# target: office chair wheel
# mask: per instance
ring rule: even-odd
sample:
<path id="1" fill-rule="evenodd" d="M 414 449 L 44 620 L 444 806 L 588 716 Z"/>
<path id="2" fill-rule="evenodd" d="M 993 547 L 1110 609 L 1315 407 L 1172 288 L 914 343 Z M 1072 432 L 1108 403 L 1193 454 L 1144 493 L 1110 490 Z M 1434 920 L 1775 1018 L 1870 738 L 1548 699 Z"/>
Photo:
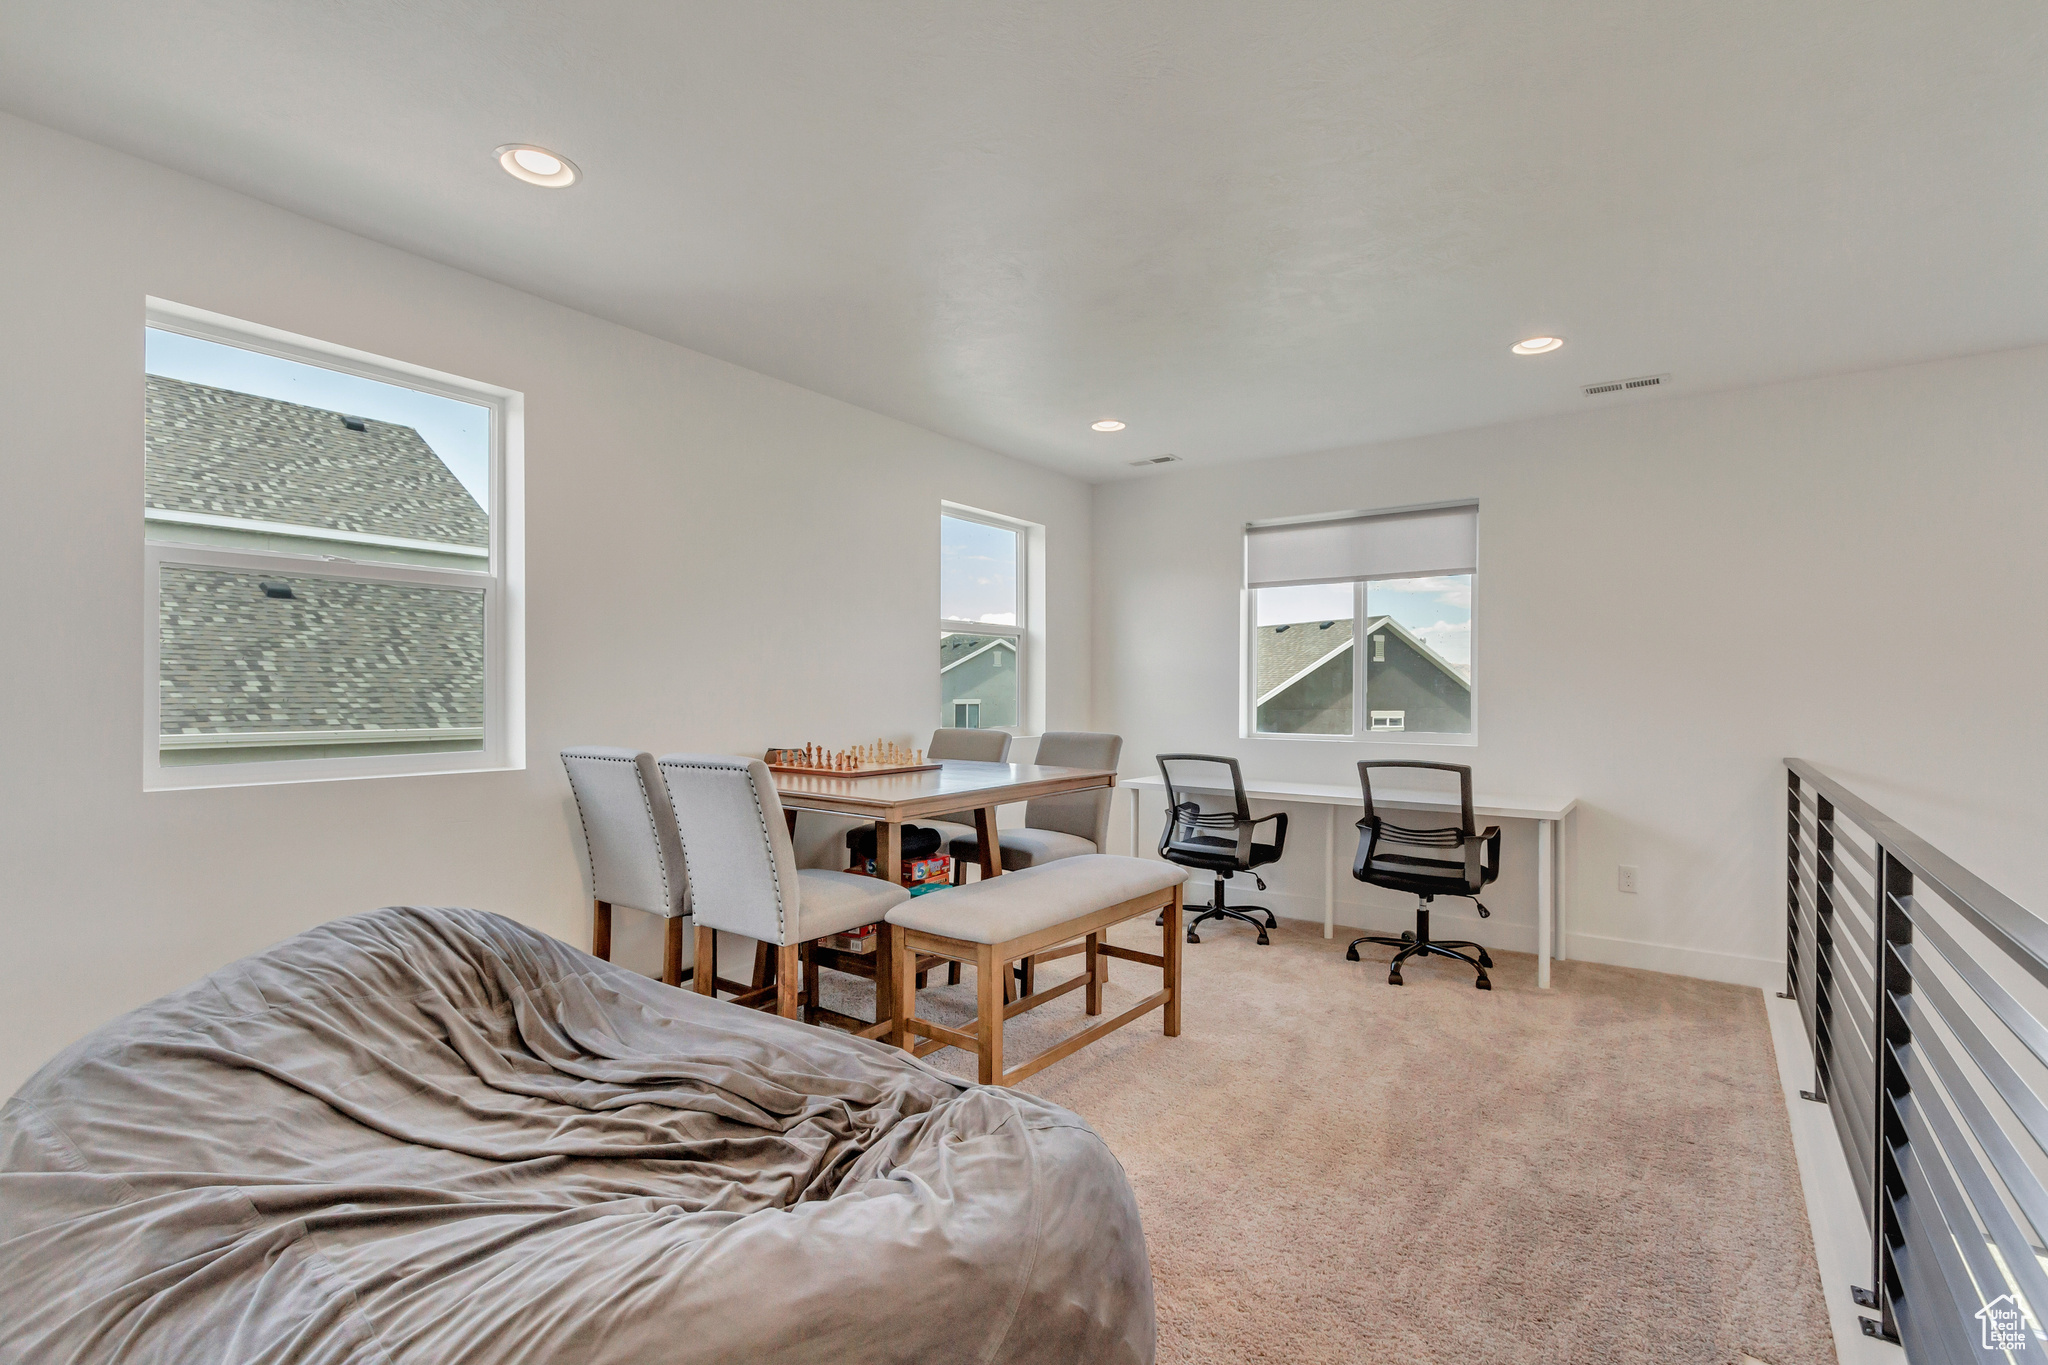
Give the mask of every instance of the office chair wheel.
<path id="1" fill-rule="evenodd" d="M 1346 960 L 1352 962 L 1358 962 L 1360 959 L 1356 946 L 1353 946 L 1347 949 Z"/>
<path id="2" fill-rule="evenodd" d="M 1271 911 L 1265 912 L 1266 920 L 1266 927 L 1269 929 L 1277 929 L 1277 920 Z"/>
<path id="3" fill-rule="evenodd" d="M 1492 989 L 1490 981 L 1482 972 L 1477 978 L 1474 985 L 1477 989 L 1490 991 Z"/>
<path id="4" fill-rule="evenodd" d="M 1482 949 L 1479 954 L 1479 965 L 1483 968 L 1489 969 L 1493 968 L 1495 964 L 1488 954 Z"/>
<path id="5" fill-rule="evenodd" d="M 1401 973 L 1397 970 L 1389 972 L 1388 984 L 1396 986 L 1404 985 Z"/>
<path id="6" fill-rule="evenodd" d="M 1155 919 L 1155 927 L 1163 927 L 1165 920 L 1163 909 Z"/>
<path id="7" fill-rule="evenodd" d="M 1403 942 L 1413 942 L 1415 938 L 1414 931 L 1403 931 L 1400 937 Z"/>
<path id="8" fill-rule="evenodd" d="M 1199 944 L 1201 941 L 1194 929 L 1190 928 L 1186 934 L 1186 943 Z"/>
<path id="9" fill-rule="evenodd" d="M 1258 934 L 1257 941 L 1260 946 L 1270 946 L 1270 941 L 1266 931 L 1260 930 Z"/>
<path id="10" fill-rule="evenodd" d="M 1479 918 L 1490 918 L 1490 911 L 1481 903 L 1475 901 Z"/>

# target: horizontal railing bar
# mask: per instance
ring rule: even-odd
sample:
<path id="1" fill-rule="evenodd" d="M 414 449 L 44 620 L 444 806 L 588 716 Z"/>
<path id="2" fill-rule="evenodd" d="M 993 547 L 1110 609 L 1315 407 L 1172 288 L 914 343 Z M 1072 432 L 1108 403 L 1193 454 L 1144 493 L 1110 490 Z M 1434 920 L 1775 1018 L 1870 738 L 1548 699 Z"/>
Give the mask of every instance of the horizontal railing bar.
<path id="1" fill-rule="evenodd" d="M 1839 853 L 1847 853 L 1852 861 L 1874 882 L 1878 875 L 1875 856 L 1850 839 L 1838 836 L 1834 842 L 1834 852 Z"/>
<path id="2" fill-rule="evenodd" d="M 1927 973 L 1915 978 L 1916 991 L 1909 995 L 1893 994 L 1891 998 L 1916 1035 L 1921 1025 L 1920 1016 L 1928 1012 L 1921 1002 L 1931 1000 L 1936 1013 L 1962 1047 L 1969 1060 L 1983 1074 L 2043 1152 L 2048 1154 L 2048 1106 L 1960 1009 L 1938 979 Z"/>
<path id="3" fill-rule="evenodd" d="M 1867 1161 L 1874 1154 L 1868 1137 L 1875 1111 L 1871 1073 L 1875 1069 L 1860 1058 L 1849 1058 L 1838 1052 L 1830 1064 L 1829 1073 L 1833 1083 L 1833 1093 L 1828 1097 L 1831 1104 L 1839 1102 L 1846 1107 L 1846 1112 L 1857 1120 L 1858 1150 Z M 1837 1065 L 1838 1061 L 1849 1061 L 1849 1065 Z"/>
<path id="4" fill-rule="evenodd" d="M 1901 1097 L 1900 1117 L 1908 1145 L 1900 1152 L 1902 1169 L 1908 1160 L 1917 1166 L 1926 1194 L 1952 1235 L 1971 1283 L 1973 1297 L 1982 1294 L 1981 1286 L 1997 1287 L 1990 1297 L 2007 1288 L 2006 1277 L 1989 1253 L 1974 1208 L 1956 1184 L 1919 1106 L 1910 1095 Z M 1981 1299 L 1966 1311 L 1974 1314 L 1985 1300 Z M 1967 1161 L 1975 1161 L 1966 1148 L 1962 1155 Z"/>
<path id="5" fill-rule="evenodd" d="M 1890 819 L 1806 761 L 1787 758 L 1787 768 L 1828 797 L 1839 815 L 1846 814 L 1919 880 L 1930 884 L 1950 906 L 1965 916 L 2042 983 L 2048 985 L 2048 922 L 2033 914 L 1907 828 Z"/>
<path id="6" fill-rule="evenodd" d="M 1874 924 L 1875 916 L 1875 898 L 1871 890 L 1864 886 L 1852 876 L 1841 875 L 1839 868 L 1830 888 L 1838 890 L 1846 888 L 1852 901 L 1870 918 L 1870 922 Z"/>
<path id="7" fill-rule="evenodd" d="M 1894 1050 L 1911 1084 L 1925 1080 L 1931 1070 L 1968 1130 L 1976 1139 L 2006 1189 L 2038 1235 L 2048 1228 L 2048 1194 L 2015 1143 L 1995 1120 L 1987 1104 L 1963 1076 L 1957 1063 L 1937 1038 L 1917 1038 L 1903 1057 Z M 1923 1056 L 1927 1065 L 1918 1064 Z"/>
<path id="8" fill-rule="evenodd" d="M 1973 1316 L 1982 1306 L 1967 1266 L 1956 1250 L 1955 1228 L 1947 1220 L 1927 1184 L 1926 1173 L 1910 1148 L 1900 1148 L 1898 1167 L 1910 1211 L 1920 1216 L 1899 1218 L 1900 1226 L 1911 1248 L 1917 1236 L 1921 1241 L 1918 1250 L 1933 1271 L 1939 1292 L 1945 1292 L 1945 1307 L 1953 1308 L 1955 1327 L 1974 1327 Z M 1977 1233 L 1973 1224 L 1968 1232 Z"/>
<path id="9" fill-rule="evenodd" d="M 1915 1085 L 1910 1094 L 1912 1114 L 1905 1116 L 1909 1141 L 1918 1127 L 1930 1134 L 1939 1151 L 1947 1156 L 1947 1163 L 1975 1215 L 2003 1255 L 2006 1268 L 2003 1279 L 2018 1282 L 2009 1286 L 2018 1290 L 2035 1322 L 2048 1310 L 2048 1275 L 2043 1272 L 2031 1237 L 2016 1223 L 1945 1103 L 1926 1104 L 1922 1097 L 1933 1090 Z"/>
<path id="10" fill-rule="evenodd" d="M 1874 1161 L 1866 1144 L 1871 1141 L 1873 1123 L 1869 1114 L 1856 1114 L 1846 1107 L 1835 1105 L 1831 1098 L 1830 1107 L 1834 1114 L 1838 1135 L 1843 1137 L 1844 1150 L 1855 1158 L 1850 1163 L 1850 1169 L 1857 1191 L 1860 1207 L 1868 1223 L 1875 1216 L 1873 1179 Z"/>
<path id="11" fill-rule="evenodd" d="M 1873 971 L 1861 953 L 1853 944 L 1844 950 L 1845 941 L 1839 937 L 1834 940 L 1836 950 L 1833 962 L 1837 982 L 1847 979 L 1855 989 L 1845 993 L 1861 1001 L 1872 1000 L 1876 994 Z"/>
<path id="12" fill-rule="evenodd" d="M 1867 1057 L 1876 1060 L 1876 1019 L 1870 1015 L 1870 1005 L 1865 1005 L 1869 995 L 1842 995 L 1837 999 L 1831 999 L 1838 1020 L 1847 1011 L 1851 1025 L 1848 1029 L 1838 1029 L 1861 1045 Z"/>
<path id="13" fill-rule="evenodd" d="M 1969 1339 L 1957 1337 L 1974 1325 L 1974 1308 L 1963 1314 L 1959 1323 L 1950 1313 L 1960 1312 L 1935 1249 L 1913 1220 L 1902 1211 L 1896 1213 L 1907 1242 L 1893 1257 L 1906 1291 L 1902 1300 L 1893 1301 L 1893 1311 L 1907 1359 L 1913 1365 L 1975 1365 L 1969 1356 Z"/>
<path id="14" fill-rule="evenodd" d="M 1933 946 L 1938 956 L 1950 966 L 1994 1014 L 2039 1061 L 2048 1066 L 2048 1028 L 2002 986 L 1931 917 L 1923 914 L 1913 898 L 1907 897 L 1901 902 L 1912 916 L 1917 933 Z"/>

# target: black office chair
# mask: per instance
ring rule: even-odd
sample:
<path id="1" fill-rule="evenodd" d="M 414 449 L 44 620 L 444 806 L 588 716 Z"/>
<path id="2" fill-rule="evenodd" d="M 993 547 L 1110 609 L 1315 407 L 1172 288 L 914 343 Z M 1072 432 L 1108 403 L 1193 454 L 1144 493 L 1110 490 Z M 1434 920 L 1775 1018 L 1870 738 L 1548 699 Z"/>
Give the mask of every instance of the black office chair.
<path id="1" fill-rule="evenodd" d="M 1362 761 L 1357 763 L 1363 792 L 1364 817 L 1356 826 L 1362 831 L 1352 875 L 1365 883 L 1419 895 L 1416 930 L 1396 938 L 1366 935 L 1351 942 L 1346 959 L 1359 962 L 1358 945 L 1367 942 L 1399 948 L 1390 965 L 1389 984 L 1402 985 L 1401 966 L 1411 958 L 1437 956 L 1456 959 L 1476 968 L 1478 989 L 1491 990 L 1487 969 L 1495 965 L 1482 945 L 1467 941 L 1435 941 L 1430 938 L 1430 902 L 1437 896 L 1473 898 L 1482 919 L 1491 914 L 1477 898 L 1483 887 L 1498 878 L 1501 832 L 1497 826 L 1475 832 L 1470 767 L 1426 762 Z M 1376 811 L 1373 794 L 1373 769 L 1440 770 L 1459 775 L 1461 818 L 1457 827 L 1412 828 L 1393 824 Z M 1467 955 L 1460 949 L 1472 949 L 1477 957 Z"/>
<path id="2" fill-rule="evenodd" d="M 1215 877 L 1213 897 L 1187 924 L 1186 942 L 1200 943 L 1197 928 L 1206 920 L 1236 919 L 1255 928 L 1259 945 L 1270 945 L 1267 930 L 1278 926 L 1273 914 L 1261 906 L 1226 906 L 1224 883 L 1234 875 L 1277 861 L 1283 853 L 1288 817 L 1284 812 L 1257 819 L 1251 818 L 1238 761 L 1232 758 L 1192 754 L 1158 755 L 1167 795 L 1167 815 L 1158 850 L 1162 857 L 1183 866 L 1211 871 Z M 1272 822 L 1274 826 L 1272 843 L 1254 843 L 1255 827 Z M 1255 882 L 1265 891 L 1265 883 L 1253 872 Z"/>

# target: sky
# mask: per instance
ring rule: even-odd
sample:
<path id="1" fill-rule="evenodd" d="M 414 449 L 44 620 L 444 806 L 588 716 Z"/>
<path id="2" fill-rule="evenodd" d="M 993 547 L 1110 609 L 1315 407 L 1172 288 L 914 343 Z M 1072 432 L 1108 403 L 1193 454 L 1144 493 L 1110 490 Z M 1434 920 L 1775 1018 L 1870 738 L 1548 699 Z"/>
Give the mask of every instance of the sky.
<path id="1" fill-rule="evenodd" d="M 1469 575 L 1372 581 L 1367 584 L 1367 616 L 1389 616 L 1411 631 L 1451 665 L 1469 674 L 1471 655 L 1471 579 Z M 1353 585 L 1345 583 L 1262 589 L 1257 592 L 1256 613 L 1258 626 L 1351 618 Z"/>
<path id="2" fill-rule="evenodd" d="M 1018 590 L 1016 574 L 1019 557 L 1017 531 L 956 517 L 941 516 L 941 597 L 940 612 L 941 618 L 1007 625 L 1017 625 Z"/>
<path id="3" fill-rule="evenodd" d="M 483 508 L 488 509 L 489 411 L 486 407 L 155 328 L 147 329 L 146 366 L 147 373 L 413 427 Z"/>

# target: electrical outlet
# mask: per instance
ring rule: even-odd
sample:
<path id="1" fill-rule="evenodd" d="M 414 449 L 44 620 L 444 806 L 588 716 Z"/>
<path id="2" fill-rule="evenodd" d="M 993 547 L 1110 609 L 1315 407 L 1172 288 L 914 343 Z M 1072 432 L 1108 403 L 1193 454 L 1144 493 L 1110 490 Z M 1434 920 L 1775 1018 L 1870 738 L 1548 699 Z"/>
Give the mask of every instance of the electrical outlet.
<path id="1" fill-rule="evenodd" d="M 1618 865 L 1617 888 L 1620 893 L 1635 894 L 1638 890 L 1638 867 L 1631 865 Z"/>

